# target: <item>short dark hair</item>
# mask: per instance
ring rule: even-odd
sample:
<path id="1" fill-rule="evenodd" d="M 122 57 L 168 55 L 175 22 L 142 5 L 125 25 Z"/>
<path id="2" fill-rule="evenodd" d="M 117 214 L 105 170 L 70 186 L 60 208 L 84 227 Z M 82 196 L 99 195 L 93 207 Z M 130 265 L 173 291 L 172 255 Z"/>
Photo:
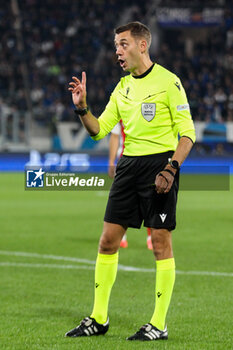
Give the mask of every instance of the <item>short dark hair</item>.
<path id="1" fill-rule="evenodd" d="M 131 35 L 135 38 L 139 38 L 138 37 L 142 38 L 142 37 L 146 39 L 148 47 L 149 48 L 151 44 L 151 33 L 148 27 L 140 22 L 136 21 L 135 22 L 131 22 L 125 25 L 120 26 L 115 29 L 113 33 L 118 34 L 126 31 L 130 31 Z"/>

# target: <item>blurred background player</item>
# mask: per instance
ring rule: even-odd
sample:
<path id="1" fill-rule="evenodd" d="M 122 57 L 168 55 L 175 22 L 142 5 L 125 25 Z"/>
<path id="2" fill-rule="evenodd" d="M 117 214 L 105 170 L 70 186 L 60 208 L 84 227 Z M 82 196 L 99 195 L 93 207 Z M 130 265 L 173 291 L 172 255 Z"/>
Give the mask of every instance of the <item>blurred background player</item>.
<path id="1" fill-rule="evenodd" d="M 108 169 L 108 173 L 111 178 L 114 178 L 115 174 L 115 164 L 118 159 L 122 156 L 124 148 L 124 142 L 125 138 L 124 127 L 121 119 L 120 122 L 117 124 L 115 126 L 112 130 L 110 135 L 109 144 L 109 156 Z M 153 249 L 151 239 L 151 229 L 147 227 L 147 245 L 148 249 L 152 250 Z M 120 245 L 121 248 L 126 248 L 128 247 L 127 234 L 125 234 L 122 239 Z"/>

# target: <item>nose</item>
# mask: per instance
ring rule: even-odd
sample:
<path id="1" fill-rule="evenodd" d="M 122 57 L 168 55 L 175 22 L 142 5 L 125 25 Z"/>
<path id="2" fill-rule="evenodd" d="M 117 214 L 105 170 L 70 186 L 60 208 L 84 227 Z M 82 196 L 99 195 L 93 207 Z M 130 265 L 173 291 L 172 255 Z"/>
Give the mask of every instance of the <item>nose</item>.
<path id="1" fill-rule="evenodd" d="M 122 55 L 122 51 L 119 46 L 116 50 L 116 55 Z"/>

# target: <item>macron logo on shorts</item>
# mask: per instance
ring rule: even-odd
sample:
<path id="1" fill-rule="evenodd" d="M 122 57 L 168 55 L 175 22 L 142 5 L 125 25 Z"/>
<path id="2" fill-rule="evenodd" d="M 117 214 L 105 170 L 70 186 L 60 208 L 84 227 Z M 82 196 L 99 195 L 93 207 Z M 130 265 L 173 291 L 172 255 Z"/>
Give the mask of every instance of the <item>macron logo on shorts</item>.
<path id="1" fill-rule="evenodd" d="M 163 223 L 164 223 L 165 220 L 167 216 L 167 214 L 159 214 L 160 217 Z"/>

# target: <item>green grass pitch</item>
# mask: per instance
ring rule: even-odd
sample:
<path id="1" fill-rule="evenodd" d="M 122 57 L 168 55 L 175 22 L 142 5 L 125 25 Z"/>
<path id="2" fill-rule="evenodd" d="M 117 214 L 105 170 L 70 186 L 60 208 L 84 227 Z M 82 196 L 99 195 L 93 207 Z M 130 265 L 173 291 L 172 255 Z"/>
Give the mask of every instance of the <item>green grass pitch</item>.
<path id="1" fill-rule="evenodd" d="M 0 309 L 0 350 L 25 350 L 74 350 L 143 349 L 196 350 L 232 349 L 233 271 L 232 243 L 233 225 L 233 191 L 181 191 L 179 195 L 177 219 L 178 225 L 173 234 L 174 250 L 178 272 L 172 300 L 167 319 L 169 334 L 169 341 L 140 343 L 128 342 L 124 339 L 133 333 L 143 324 L 149 321 L 154 308 L 154 293 L 155 273 L 151 271 L 118 271 L 117 279 L 112 291 L 109 310 L 110 324 L 109 332 L 104 336 L 79 339 L 68 339 L 64 337 L 65 332 L 77 325 L 82 318 L 90 314 L 92 307 L 94 289 L 93 285 L 94 277 L 93 262 L 96 258 L 98 242 L 102 226 L 102 220 L 107 199 L 108 192 L 44 192 L 24 191 L 24 174 L 13 174 L 1 173 L 0 178 Z M 129 248 L 120 251 L 120 265 L 140 268 L 153 269 L 155 265 L 152 253 L 146 249 L 146 229 L 128 231 Z"/>

